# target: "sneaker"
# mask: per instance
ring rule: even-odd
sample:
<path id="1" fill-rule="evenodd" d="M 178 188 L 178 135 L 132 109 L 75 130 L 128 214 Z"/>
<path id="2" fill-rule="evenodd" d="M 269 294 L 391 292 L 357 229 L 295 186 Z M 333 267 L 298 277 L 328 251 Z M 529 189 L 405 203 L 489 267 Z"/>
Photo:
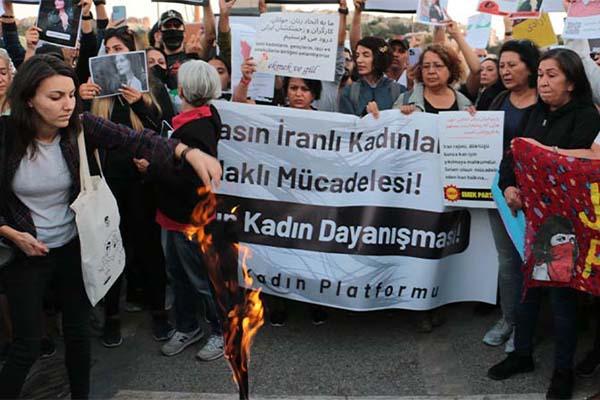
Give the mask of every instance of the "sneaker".
<path id="1" fill-rule="evenodd" d="M 505 343 L 510 337 L 513 330 L 513 327 L 510 325 L 502 318 L 486 333 L 483 339 L 483 343 L 490 346 L 499 346 Z"/>
<path id="2" fill-rule="evenodd" d="M 328 319 L 328 314 L 323 307 L 313 307 L 311 311 L 312 324 L 316 326 L 319 326 L 325 323 Z"/>
<path id="3" fill-rule="evenodd" d="M 41 340 L 41 348 L 40 359 L 46 359 L 51 357 L 55 355 L 56 353 L 56 349 L 55 344 L 51 337 L 43 337 Z"/>
<path id="4" fill-rule="evenodd" d="M 578 377 L 585 378 L 589 378 L 595 375 L 600 369 L 600 352 L 594 351 L 590 351 L 583 360 L 579 362 L 575 368 L 575 373 Z"/>
<path id="5" fill-rule="evenodd" d="M 196 355 L 196 359 L 203 361 L 210 361 L 215 360 L 223 356 L 224 352 L 224 340 L 222 335 L 211 334 L 208 339 L 205 345 L 200 349 Z"/>
<path id="6" fill-rule="evenodd" d="M 101 341 L 104 346 L 108 348 L 112 348 L 117 347 L 121 345 L 123 341 L 121 334 L 120 325 L 120 318 L 107 318 L 105 322 L 102 336 Z"/>
<path id="7" fill-rule="evenodd" d="M 506 359 L 490 368 L 488 371 L 488 377 L 494 380 L 504 380 L 516 374 L 530 372 L 534 370 L 533 358 L 530 356 L 526 356 L 518 355 L 513 352 L 508 355 Z"/>
<path id="8" fill-rule="evenodd" d="M 284 327 L 287 319 L 287 315 L 286 312 L 282 311 L 274 311 L 270 313 L 270 320 L 271 326 L 276 327 Z"/>
<path id="9" fill-rule="evenodd" d="M 551 400 L 556 400 L 571 399 L 572 397 L 574 386 L 574 377 L 572 369 L 555 369 L 552 376 L 550 385 L 546 395 L 546 399 Z"/>
<path id="10" fill-rule="evenodd" d="M 153 318 L 152 327 L 153 337 L 155 341 L 166 341 L 170 339 L 174 335 L 175 331 L 174 327 L 170 324 L 167 318 Z"/>
<path id="11" fill-rule="evenodd" d="M 192 344 L 198 342 L 204 335 L 203 330 L 199 328 L 189 333 L 185 333 L 177 331 L 174 333 L 167 343 L 164 344 L 161 348 L 161 352 L 166 356 L 173 356 L 182 352 L 186 348 Z"/>
<path id="12" fill-rule="evenodd" d="M 514 327 L 513 329 L 508 340 L 506 341 L 505 346 L 505 353 L 511 353 L 515 351 L 515 346 L 514 342 L 515 338 L 515 332 Z"/>

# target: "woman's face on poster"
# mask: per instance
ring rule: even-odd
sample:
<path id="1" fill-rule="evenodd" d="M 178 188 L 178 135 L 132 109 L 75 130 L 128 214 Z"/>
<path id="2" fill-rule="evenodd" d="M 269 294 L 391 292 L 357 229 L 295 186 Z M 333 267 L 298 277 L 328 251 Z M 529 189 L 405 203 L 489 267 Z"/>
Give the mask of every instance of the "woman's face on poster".
<path id="1" fill-rule="evenodd" d="M 131 70 L 131 66 L 129 61 L 126 56 L 122 55 L 119 55 L 115 57 L 115 63 L 117 71 L 120 75 L 124 75 L 128 74 Z"/>
<path id="2" fill-rule="evenodd" d="M 54 3 L 56 9 L 61 10 L 65 8 L 65 1 L 63 0 L 55 0 Z"/>

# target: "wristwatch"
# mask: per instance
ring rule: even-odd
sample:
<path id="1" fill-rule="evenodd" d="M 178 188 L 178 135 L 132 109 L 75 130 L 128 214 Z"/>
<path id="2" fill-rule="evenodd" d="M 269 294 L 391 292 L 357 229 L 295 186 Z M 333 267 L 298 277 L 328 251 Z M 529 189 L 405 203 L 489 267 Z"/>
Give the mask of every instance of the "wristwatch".
<path id="1" fill-rule="evenodd" d="M 341 6 L 338 10 L 339 13 L 344 15 L 348 15 L 349 13 L 349 9 L 347 8 L 341 8 Z"/>

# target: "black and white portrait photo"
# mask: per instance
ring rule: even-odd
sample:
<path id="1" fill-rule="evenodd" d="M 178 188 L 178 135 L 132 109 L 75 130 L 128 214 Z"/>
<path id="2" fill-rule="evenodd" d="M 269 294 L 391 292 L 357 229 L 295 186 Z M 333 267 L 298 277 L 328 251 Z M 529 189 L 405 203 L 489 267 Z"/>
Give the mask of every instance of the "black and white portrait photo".
<path id="1" fill-rule="evenodd" d="M 66 47 L 75 47 L 78 39 L 81 19 L 81 7 L 77 6 L 78 0 L 41 0 L 38 15 L 38 26 L 41 30 L 40 35 L 40 39 L 47 42 Z"/>
<path id="2" fill-rule="evenodd" d="M 120 53 L 95 57 L 90 59 L 90 69 L 92 81 L 101 87 L 101 92 L 99 97 L 106 97 L 120 94 L 119 89 L 126 86 L 140 92 L 147 92 L 149 87 L 146 58 L 146 53 L 143 51 L 135 51 L 137 52 Z"/>

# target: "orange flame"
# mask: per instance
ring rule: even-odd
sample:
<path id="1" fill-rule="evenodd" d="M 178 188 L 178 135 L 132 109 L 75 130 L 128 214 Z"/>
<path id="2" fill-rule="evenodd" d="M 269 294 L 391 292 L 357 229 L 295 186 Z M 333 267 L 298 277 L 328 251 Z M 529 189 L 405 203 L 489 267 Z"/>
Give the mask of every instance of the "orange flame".
<path id="1" fill-rule="evenodd" d="M 238 243 L 232 243 L 230 251 L 236 256 L 229 257 L 231 265 L 226 265 L 228 257 L 221 257 L 215 245 L 212 234 L 206 231 L 206 227 L 215 220 L 217 204 L 216 195 L 205 188 L 199 188 L 198 194 L 205 199 L 196 206 L 192 216 L 193 225 L 186 230 L 187 237 L 191 240 L 196 239 L 207 262 L 210 277 L 222 315 L 228 315 L 223 323 L 225 344 L 225 356 L 229 363 L 240 392 L 240 399 L 248 399 L 248 367 L 250 359 L 250 350 L 254 339 L 260 328 L 264 323 L 264 310 L 260 297 L 260 290 L 252 290 L 253 280 L 248 271 L 247 260 L 251 258 L 251 252 L 249 248 Z M 226 268 L 234 268 L 237 276 L 237 262 L 241 254 L 243 280 L 248 290 L 241 289 L 238 280 L 225 280 Z M 236 206 L 231 211 L 232 215 L 240 207 Z"/>

